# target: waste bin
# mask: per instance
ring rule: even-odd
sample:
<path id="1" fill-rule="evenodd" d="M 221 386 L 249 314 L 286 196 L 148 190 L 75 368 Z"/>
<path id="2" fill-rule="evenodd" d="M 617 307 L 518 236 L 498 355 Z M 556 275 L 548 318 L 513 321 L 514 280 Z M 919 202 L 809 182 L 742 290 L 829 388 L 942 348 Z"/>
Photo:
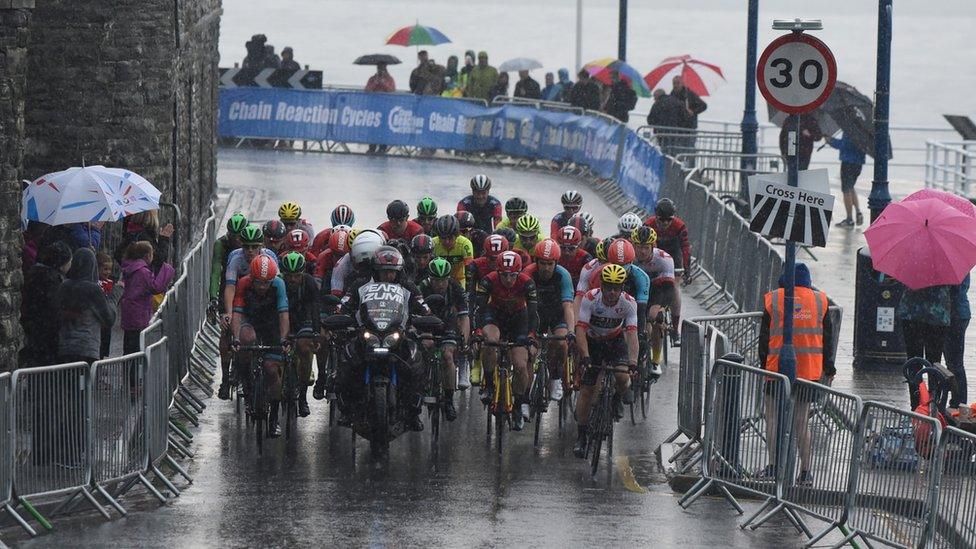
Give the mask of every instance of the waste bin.
<path id="1" fill-rule="evenodd" d="M 890 367 L 900 368 L 907 359 L 902 338 L 901 323 L 895 313 L 898 304 L 905 287 L 898 281 L 873 269 L 873 265 L 869 249 L 865 247 L 858 250 L 857 258 L 854 331 L 854 368 Z"/>

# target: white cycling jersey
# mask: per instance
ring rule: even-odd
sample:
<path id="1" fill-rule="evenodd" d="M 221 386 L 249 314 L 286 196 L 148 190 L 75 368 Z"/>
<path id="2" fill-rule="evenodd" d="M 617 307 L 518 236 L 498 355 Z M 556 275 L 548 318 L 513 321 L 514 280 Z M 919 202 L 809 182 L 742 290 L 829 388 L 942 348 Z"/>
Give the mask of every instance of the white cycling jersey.
<path id="1" fill-rule="evenodd" d="M 590 284 L 593 273 L 600 270 L 604 265 L 604 263 L 598 259 L 594 258 L 584 265 L 581 270 L 579 279 L 576 290 L 576 296 L 580 296 L 587 293 L 591 288 Z"/>
<path id="2" fill-rule="evenodd" d="M 336 264 L 332 271 L 331 278 L 331 291 L 333 295 L 340 296 L 344 294 L 345 288 L 345 282 L 348 275 L 354 268 L 351 258 L 351 254 L 345 254 Z"/>
<path id="3" fill-rule="evenodd" d="M 675 280 L 674 261 L 670 254 L 659 248 L 655 248 L 650 259 L 644 262 L 635 261 L 648 275 L 651 279 L 651 283 L 657 285 L 667 283 L 673 283 Z"/>
<path id="4" fill-rule="evenodd" d="M 625 331 L 637 331 L 637 304 L 635 299 L 625 292 L 621 292 L 618 302 L 611 306 L 604 303 L 601 288 L 596 288 L 586 293 L 582 300 L 577 326 L 586 328 L 588 337 L 592 339 L 613 339 L 618 337 Z"/>

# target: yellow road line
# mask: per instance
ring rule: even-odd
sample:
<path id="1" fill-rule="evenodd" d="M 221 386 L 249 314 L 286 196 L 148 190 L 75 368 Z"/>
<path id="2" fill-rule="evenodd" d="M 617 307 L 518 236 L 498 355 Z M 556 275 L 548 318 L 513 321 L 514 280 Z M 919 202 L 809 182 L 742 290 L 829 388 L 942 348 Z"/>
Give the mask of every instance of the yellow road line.
<path id="1" fill-rule="evenodd" d="M 628 456 L 619 456 L 614 459 L 624 485 L 628 490 L 637 493 L 644 494 L 648 491 L 637 482 L 632 470 Z"/>

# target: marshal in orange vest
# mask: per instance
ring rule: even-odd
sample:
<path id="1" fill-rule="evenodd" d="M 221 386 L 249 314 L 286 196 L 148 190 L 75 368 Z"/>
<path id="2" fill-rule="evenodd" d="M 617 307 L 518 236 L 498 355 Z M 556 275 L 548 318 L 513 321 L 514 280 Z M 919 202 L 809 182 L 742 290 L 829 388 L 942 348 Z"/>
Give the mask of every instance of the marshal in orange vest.
<path id="1" fill-rule="evenodd" d="M 818 382 L 823 374 L 824 317 L 828 309 L 828 299 L 825 293 L 805 287 L 797 286 L 795 290 L 793 324 L 793 343 L 797 359 L 796 374 L 798 378 Z M 769 328 L 769 350 L 766 360 L 765 369 L 778 373 L 780 352 L 783 345 L 783 315 L 785 295 L 785 290 L 781 288 L 765 294 L 764 301 L 765 310 L 771 320 Z"/>

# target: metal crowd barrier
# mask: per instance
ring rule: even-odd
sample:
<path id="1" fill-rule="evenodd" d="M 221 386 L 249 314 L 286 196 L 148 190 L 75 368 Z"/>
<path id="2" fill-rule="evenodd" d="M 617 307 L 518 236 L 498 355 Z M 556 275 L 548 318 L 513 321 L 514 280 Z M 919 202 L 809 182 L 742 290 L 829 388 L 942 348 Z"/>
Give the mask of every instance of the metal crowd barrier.
<path id="1" fill-rule="evenodd" d="M 701 440 L 703 394 L 705 379 L 704 369 L 706 349 L 704 329 L 699 325 L 686 319 L 681 324 L 682 343 L 679 359 L 679 367 L 677 419 L 677 429 L 663 443 L 673 443 L 683 436 L 686 440 L 681 449 L 669 458 L 669 463 L 675 463 L 680 473 L 686 472 L 694 462 L 692 458 L 698 450 Z"/>
<path id="2" fill-rule="evenodd" d="M 658 146 L 666 155 L 674 157 L 683 154 L 708 153 L 741 153 L 742 147 L 742 132 L 732 132 L 701 130 L 689 128 L 658 126 L 639 126 L 636 131 L 639 136 Z"/>
<path id="3" fill-rule="evenodd" d="M 936 509 L 935 523 L 933 528 L 935 546 L 939 548 L 976 547 L 976 500 L 973 496 L 976 492 L 976 435 L 949 426 L 943 433 L 940 452 L 943 462 Z"/>

